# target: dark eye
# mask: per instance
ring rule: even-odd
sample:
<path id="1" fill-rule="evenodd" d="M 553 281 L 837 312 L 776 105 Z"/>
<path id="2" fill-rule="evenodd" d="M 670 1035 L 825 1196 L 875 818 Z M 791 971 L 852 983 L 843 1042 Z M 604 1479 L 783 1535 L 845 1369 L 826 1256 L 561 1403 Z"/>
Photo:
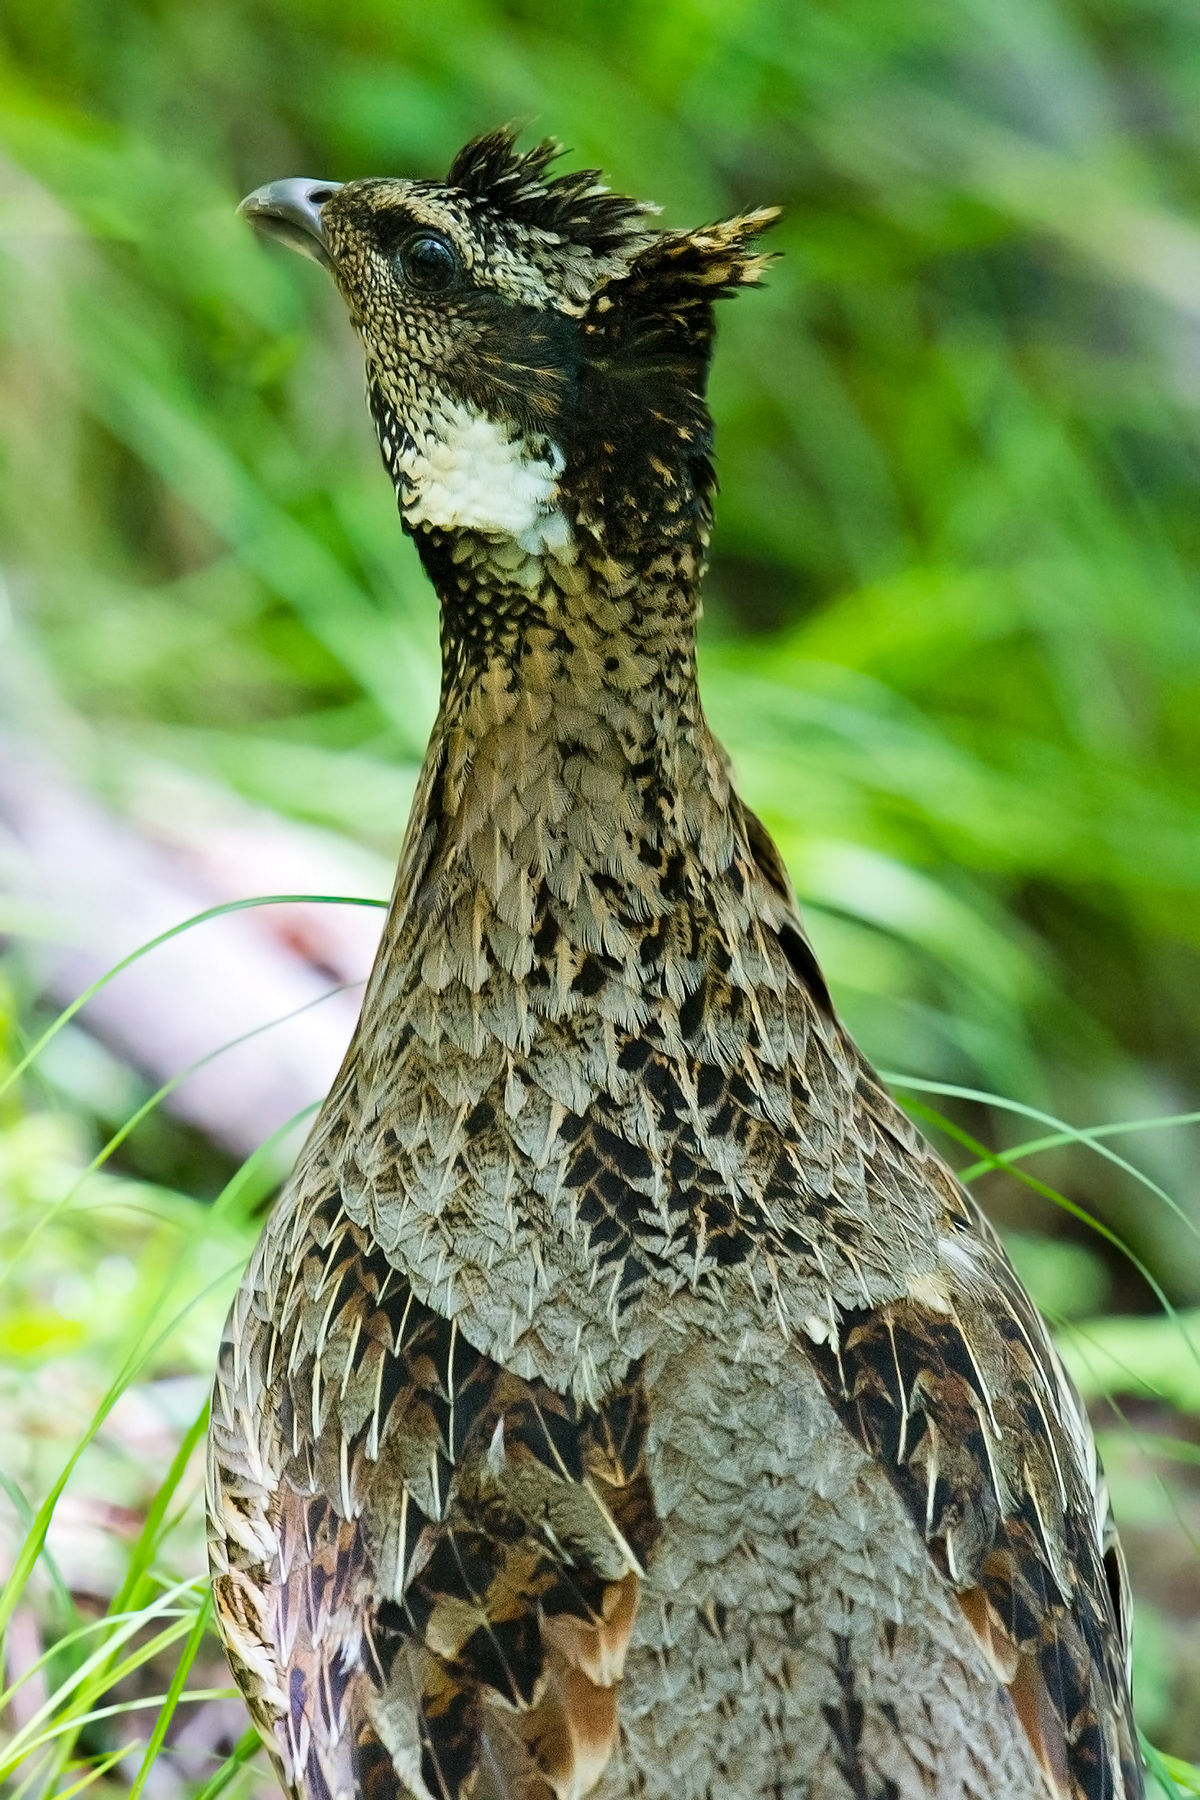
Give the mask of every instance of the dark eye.
<path id="1" fill-rule="evenodd" d="M 430 232 L 420 232 L 412 236 L 401 246 L 396 259 L 403 277 L 412 286 L 426 293 L 442 292 L 452 286 L 458 275 L 460 266 L 457 254 L 452 245 L 441 235 Z"/>

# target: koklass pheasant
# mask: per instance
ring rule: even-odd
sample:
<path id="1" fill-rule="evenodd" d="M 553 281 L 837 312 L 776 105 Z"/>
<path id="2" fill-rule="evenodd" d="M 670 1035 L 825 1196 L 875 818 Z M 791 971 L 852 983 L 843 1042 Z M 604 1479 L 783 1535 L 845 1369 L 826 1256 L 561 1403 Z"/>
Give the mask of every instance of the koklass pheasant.
<path id="1" fill-rule="evenodd" d="M 693 231 L 653 230 L 648 208 L 606 192 L 591 172 L 550 178 L 551 144 L 521 154 L 505 132 L 468 144 L 442 184 L 394 179 L 274 182 L 245 201 L 244 213 L 328 265 L 365 346 L 371 409 L 400 510 L 442 604 L 442 696 L 358 1033 L 291 1180 L 272 1213 L 228 1319 L 212 1407 L 210 1497 L 215 1602 L 235 1674 L 288 1792 L 308 1799 L 529 1800 L 669 1796 L 671 1800 L 1130 1800 L 1142 1792 L 1127 1680 L 1128 1617 L 1121 1562 L 1087 1420 L 1032 1305 L 977 1207 L 896 1106 L 837 1020 L 777 851 L 734 789 L 697 697 L 694 639 L 714 486 L 705 386 L 717 299 L 759 279 L 768 209 Z"/>

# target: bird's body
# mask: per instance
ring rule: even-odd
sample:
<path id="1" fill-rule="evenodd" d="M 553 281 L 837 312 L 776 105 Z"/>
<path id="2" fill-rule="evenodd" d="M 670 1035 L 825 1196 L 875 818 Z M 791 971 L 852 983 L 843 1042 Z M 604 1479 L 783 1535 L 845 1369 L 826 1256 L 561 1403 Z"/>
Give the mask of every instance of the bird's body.
<path id="1" fill-rule="evenodd" d="M 232 1310 L 214 1396 L 210 1492 L 216 1605 L 235 1672 L 289 1790 L 310 1800 L 669 1796 L 671 1800 L 1132 1800 L 1142 1791 L 1130 1717 L 1120 1562 L 1086 1420 L 1032 1306 L 976 1207 L 894 1104 L 836 1019 L 774 845 L 737 796 L 698 703 L 694 638 L 712 487 L 703 396 L 714 297 L 756 277 L 758 214 L 692 234 L 648 232 L 640 210 L 575 178 L 547 182 L 544 149 L 520 159 L 502 134 L 467 148 L 446 185 L 378 181 L 267 197 L 256 211 L 310 228 L 366 342 L 372 407 L 404 516 L 443 602 L 443 695 L 356 1041 L 257 1250 Z"/>

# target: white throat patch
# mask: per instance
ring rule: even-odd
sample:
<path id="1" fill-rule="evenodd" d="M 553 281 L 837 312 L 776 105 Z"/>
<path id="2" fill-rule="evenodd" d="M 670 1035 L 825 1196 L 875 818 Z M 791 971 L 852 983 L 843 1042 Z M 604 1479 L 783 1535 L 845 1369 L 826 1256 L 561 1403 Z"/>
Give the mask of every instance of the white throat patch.
<path id="1" fill-rule="evenodd" d="M 459 402 L 449 403 L 431 420 L 423 442 L 410 435 L 402 446 L 384 445 L 384 455 L 402 484 L 404 517 L 412 524 L 426 524 L 444 529 L 469 529 L 510 538 L 532 556 L 566 551 L 572 534 L 558 503 L 558 480 L 565 463 L 558 445 L 549 442 L 542 454 L 535 454 L 529 444 L 483 414 Z"/>

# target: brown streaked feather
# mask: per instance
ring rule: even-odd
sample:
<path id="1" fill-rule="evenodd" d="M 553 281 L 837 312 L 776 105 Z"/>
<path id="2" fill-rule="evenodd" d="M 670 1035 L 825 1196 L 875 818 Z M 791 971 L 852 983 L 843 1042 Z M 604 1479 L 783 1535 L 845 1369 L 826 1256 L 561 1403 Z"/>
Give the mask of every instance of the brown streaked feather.
<path id="1" fill-rule="evenodd" d="M 1127 1641 L 1097 1537 L 1097 1468 L 1082 1461 L 1071 1431 L 1072 1409 L 1079 1414 L 1075 1440 L 1086 1438 L 1082 1410 L 1038 1317 L 990 1230 L 968 1198 L 962 1195 L 947 1222 L 948 1244 L 941 1294 L 843 1314 L 836 1343 L 814 1344 L 811 1354 L 832 1403 L 898 1492 L 950 1583 L 991 1667 L 1006 1687 L 1040 1767 L 1060 1800 L 1102 1800 L 1121 1791 L 1136 1792 L 1138 1757 L 1125 1710 Z"/>
<path id="2" fill-rule="evenodd" d="M 454 1325 L 418 1302 L 407 1284 L 333 1200 L 313 1213 L 308 1250 L 270 1352 L 286 1372 L 278 1403 L 285 1457 L 271 1512 L 277 1554 L 258 1574 L 266 1604 L 262 1635 L 287 1697 L 287 1710 L 270 1722 L 288 1785 L 319 1800 L 353 1793 L 367 1765 L 375 1789 L 388 1792 L 380 1745 L 396 1778 L 417 1772 L 429 1793 L 452 1800 L 502 1767 L 514 1793 L 541 1779 L 560 1800 L 585 1794 L 599 1777 L 616 1741 L 616 1697 L 637 1604 L 640 1570 L 659 1529 L 645 1474 L 646 1407 L 636 1371 L 605 1408 L 592 1410 L 511 1375 L 470 1348 Z M 412 1709 L 417 1741 L 405 1744 L 402 1720 Z"/>
<path id="3" fill-rule="evenodd" d="M 705 383 L 717 297 L 760 276 L 762 212 L 689 233 L 648 234 L 633 203 L 598 194 L 590 175 L 548 183 L 546 147 L 520 158 L 506 133 L 464 151 L 450 182 L 352 181 L 319 203 L 322 246 L 365 343 L 372 411 L 402 513 L 443 605 L 443 695 L 357 1037 L 234 1301 L 214 1391 L 210 1471 L 214 1593 L 236 1676 L 297 1800 L 408 1793 L 420 1800 L 761 1800 L 1139 1800 L 1119 1560 L 1087 1422 L 998 1243 L 839 1024 L 777 849 L 738 799 L 698 699 L 695 630 L 714 485 Z M 434 295 L 413 288 L 404 247 L 413 228 L 440 237 L 454 280 Z"/>

